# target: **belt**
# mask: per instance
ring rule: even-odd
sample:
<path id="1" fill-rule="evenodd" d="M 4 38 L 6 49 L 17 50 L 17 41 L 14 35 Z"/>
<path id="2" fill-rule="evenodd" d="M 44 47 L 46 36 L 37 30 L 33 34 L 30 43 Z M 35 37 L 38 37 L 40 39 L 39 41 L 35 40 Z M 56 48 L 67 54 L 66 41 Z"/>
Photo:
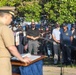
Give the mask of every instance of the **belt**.
<path id="1" fill-rule="evenodd" d="M 35 40 L 29 40 L 32 41 L 37 41 Z"/>

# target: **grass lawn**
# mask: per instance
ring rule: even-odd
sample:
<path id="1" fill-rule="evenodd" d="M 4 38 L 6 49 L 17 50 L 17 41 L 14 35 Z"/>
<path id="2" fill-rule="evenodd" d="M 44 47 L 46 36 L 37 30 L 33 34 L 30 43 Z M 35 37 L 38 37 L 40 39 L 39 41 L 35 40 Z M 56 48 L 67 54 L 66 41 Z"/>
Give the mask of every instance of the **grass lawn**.
<path id="1" fill-rule="evenodd" d="M 60 66 L 65 67 L 69 67 L 76 68 L 76 62 L 74 62 L 70 65 L 63 65 L 60 63 L 59 63 L 56 65 L 53 64 L 53 57 L 51 55 L 49 59 L 47 56 L 43 59 L 43 65 L 48 66 L 55 66 L 62 67 Z"/>

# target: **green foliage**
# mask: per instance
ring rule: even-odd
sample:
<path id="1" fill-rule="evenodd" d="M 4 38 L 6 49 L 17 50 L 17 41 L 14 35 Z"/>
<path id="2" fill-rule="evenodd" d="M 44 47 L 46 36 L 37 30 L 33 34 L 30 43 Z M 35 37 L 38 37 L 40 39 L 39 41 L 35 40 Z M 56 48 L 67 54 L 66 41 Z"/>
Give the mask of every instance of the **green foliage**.
<path id="1" fill-rule="evenodd" d="M 0 0 L 0 7 L 3 6 L 5 6 L 7 4 L 7 0 Z"/>
<path id="2" fill-rule="evenodd" d="M 59 22 L 61 24 L 64 22 L 68 22 L 72 23 L 76 21 L 76 0 L 0 0 L 0 6 L 15 6 L 17 8 L 18 14 L 16 15 L 21 16 L 27 17 L 26 18 L 27 21 L 31 21 L 33 18 L 35 21 L 39 21 L 40 19 L 41 13 L 44 13 L 42 14 L 47 15 L 47 19 L 51 21 L 52 23 L 52 21 L 57 22 Z M 38 2 L 39 1 L 41 2 Z"/>
<path id="3" fill-rule="evenodd" d="M 18 8 L 20 12 L 23 12 L 24 9 L 24 16 L 26 17 L 26 21 L 31 21 L 33 18 L 35 21 L 39 21 L 40 19 L 41 6 L 37 3 L 32 3 L 34 4 L 26 4 L 26 6 L 19 8 L 21 7 Z"/>
<path id="4" fill-rule="evenodd" d="M 21 0 L 8 0 L 8 1 L 7 5 L 12 6 L 16 6 L 20 5 Z"/>
<path id="5" fill-rule="evenodd" d="M 0 6 L 15 6 L 16 7 L 17 5 L 17 8 L 19 4 L 20 6 L 21 0 L 16 1 L 18 0 L 0 0 Z"/>
<path id="6" fill-rule="evenodd" d="M 48 14 L 49 18 L 50 20 L 51 18 L 51 22 L 53 20 L 59 22 L 61 24 L 64 22 L 68 22 L 72 23 L 76 21 L 76 0 L 51 0 L 51 1 L 45 4 L 44 7 L 44 11 Z"/>

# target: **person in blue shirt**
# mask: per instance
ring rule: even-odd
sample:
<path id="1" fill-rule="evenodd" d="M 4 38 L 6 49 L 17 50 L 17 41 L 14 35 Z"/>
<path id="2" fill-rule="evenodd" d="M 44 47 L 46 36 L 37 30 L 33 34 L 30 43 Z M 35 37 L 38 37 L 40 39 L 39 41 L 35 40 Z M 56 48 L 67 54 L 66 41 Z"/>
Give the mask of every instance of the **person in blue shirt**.
<path id="1" fill-rule="evenodd" d="M 61 32 L 61 38 L 60 36 L 62 47 L 62 60 L 64 64 L 71 64 L 71 48 L 70 47 L 72 42 L 73 36 L 72 38 L 72 33 L 68 28 L 66 23 L 64 23 L 63 26 L 63 30 Z"/>

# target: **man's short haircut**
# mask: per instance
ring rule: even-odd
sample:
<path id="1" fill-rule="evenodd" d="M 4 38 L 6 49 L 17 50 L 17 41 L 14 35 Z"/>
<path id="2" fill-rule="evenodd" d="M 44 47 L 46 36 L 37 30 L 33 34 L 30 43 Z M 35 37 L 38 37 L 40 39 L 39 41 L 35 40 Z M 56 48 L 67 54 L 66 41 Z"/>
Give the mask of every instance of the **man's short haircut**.
<path id="1" fill-rule="evenodd" d="M 12 14 L 10 15 L 14 16 L 14 12 L 12 11 L 0 11 L 0 16 L 2 17 L 6 14 Z"/>

